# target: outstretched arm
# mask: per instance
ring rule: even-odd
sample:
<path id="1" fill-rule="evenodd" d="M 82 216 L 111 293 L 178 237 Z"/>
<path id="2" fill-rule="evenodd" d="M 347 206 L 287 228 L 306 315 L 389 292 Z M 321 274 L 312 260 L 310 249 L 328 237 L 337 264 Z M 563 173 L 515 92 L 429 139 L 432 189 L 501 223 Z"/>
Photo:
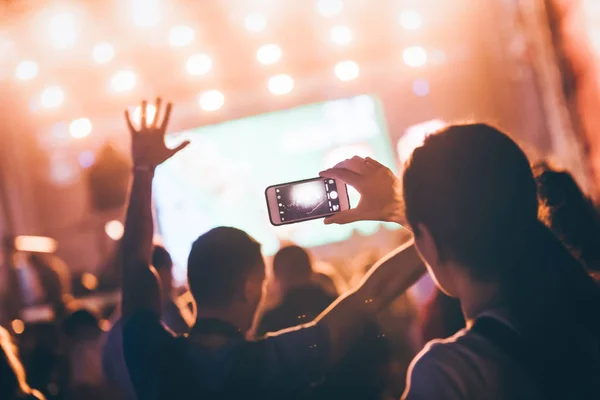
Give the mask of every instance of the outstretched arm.
<path id="1" fill-rule="evenodd" d="M 160 314 L 161 304 L 159 279 L 150 264 L 152 250 L 153 232 L 152 207 L 152 181 L 156 167 L 189 144 L 185 142 L 176 149 L 168 149 L 163 142 L 171 111 L 171 103 L 167 104 L 162 122 L 159 123 L 159 115 L 161 108 L 161 99 L 156 100 L 156 110 L 153 120 L 148 124 L 146 119 L 147 103 L 142 101 L 140 129 L 135 129 L 128 112 L 126 110 L 126 119 L 131 135 L 131 150 L 133 161 L 133 180 L 130 197 L 125 220 L 125 228 L 119 251 L 119 259 L 122 269 L 122 312 L 125 317 L 141 309 L 152 311 Z"/>
<path id="2" fill-rule="evenodd" d="M 331 360 L 334 364 L 341 358 L 360 336 L 364 328 L 372 319 L 376 313 L 385 308 L 396 298 L 416 282 L 426 271 L 412 239 L 409 242 L 397 248 L 373 266 L 357 289 L 340 298 L 319 316 L 315 322 L 327 326 L 331 339 Z M 369 158 L 365 159 L 356 157 L 338 164 L 335 168 L 320 173 L 325 177 L 339 179 L 356 188 L 361 194 L 361 200 L 356 208 L 329 217 L 325 222 L 342 224 L 363 220 L 373 220 L 398 223 L 405 225 L 400 181 L 388 168 Z"/>

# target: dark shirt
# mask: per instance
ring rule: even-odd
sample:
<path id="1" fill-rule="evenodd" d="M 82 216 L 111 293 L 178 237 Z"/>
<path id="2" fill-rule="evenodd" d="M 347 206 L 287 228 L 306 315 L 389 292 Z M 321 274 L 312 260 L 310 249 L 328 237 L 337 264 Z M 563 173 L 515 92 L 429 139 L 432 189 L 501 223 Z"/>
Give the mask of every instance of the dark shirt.
<path id="1" fill-rule="evenodd" d="M 278 306 L 264 314 L 257 329 L 257 336 L 262 336 L 269 332 L 275 332 L 287 328 L 312 321 L 333 302 L 336 298 L 327 293 L 323 288 L 316 284 L 311 284 L 292 289 L 286 294 Z"/>
<path id="2" fill-rule="evenodd" d="M 177 337 L 164 328 L 158 316 L 150 312 L 138 312 L 127 319 L 123 326 L 123 343 L 125 359 L 137 397 L 144 400 L 190 398 L 207 399 L 230 399 L 247 398 L 251 399 L 290 398 L 298 396 L 323 377 L 329 358 L 329 334 L 325 326 L 321 324 L 307 328 L 299 329 L 253 342 L 246 341 L 241 333 L 228 323 L 212 319 L 199 319 L 188 337 Z"/>

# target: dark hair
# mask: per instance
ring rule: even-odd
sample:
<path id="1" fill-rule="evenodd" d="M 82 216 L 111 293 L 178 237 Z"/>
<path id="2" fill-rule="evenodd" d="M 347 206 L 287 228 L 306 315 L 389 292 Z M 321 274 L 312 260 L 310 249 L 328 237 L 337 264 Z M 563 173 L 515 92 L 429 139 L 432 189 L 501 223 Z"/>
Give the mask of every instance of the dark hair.
<path id="1" fill-rule="evenodd" d="M 200 236 L 193 244 L 188 260 L 188 280 L 191 291 L 198 307 L 223 307 L 228 305 L 243 292 L 245 283 L 250 275 L 259 268 L 263 268 L 260 244 L 246 233 L 238 229 L 230 227 L 217 227 Z"/>
<path id="2" fill-rule="evenodd" d="M 170 255 L 166 248 L 160 245 L 154 245 L 152 256 L 152 264 L 157 271 L 164 269 L 171 270 L 173 266 L 172 260 Z"/>
<path id="3" fill-rule="evenodd" d="M 93 312 L 87 309 L 78 309 L 65 318 L 62 324 L 62 329 L 66 336 L 74 340 L 91 339 L 99 337 L 102 333 L 100 326 L 100 318 Z"/>
<path id="4" fill-rule="evenodd" d="M 573 255 L 582 261 L 589 270 L 600 271 L 600 214 L 596 211 L 592 202 L 582 191 L 571 174 L 565 171 L 558 171 L 553 169 L 546 164 L 542 164 L 534 168 L 538 189 L 540 204 L 540 218 L 565 245 L 572 251 Z"/>
<path id="5" fill-rule="evenodd" d="M 294 245 L 290 246 L 284 247 L 275 254 L 273 261 L 273 269 L 274 277 L 278 280 L 290 284 L 301 281 L 303 282 L 311 277 L 313 272 L 310 257 L 306 250 L 301 247 Z"/>
<path id="6" fill-rule="evenodd" d="M 404 195 L 407 219 L 419 236 L 419 223 L 429 229 L 439 249 L 441 258 L 456 261 L 476 279 L 498 282 L 506 306 L 536 355 L 536 360 L 556 367 L 550 381 L 562 390 L 568 390 L 566 382 L 577 382 L 583 385 L 593 379 L 597 380 L 599 355 L 597 346 L 600 340 L 600 322 L 596 315 L 600 305 L 600 291 L 579 262 L 575 260 L 550 230 L 537 219 L 538 209 L 537 188 L 527 157 L 511 138 L 493 127 L 483 124 L 450 126 L 427 138 L 422 147 L 416 149 L 407 165 L 404 175 Z M 595 344 L 583 349 L 582 341 L 577 339 L 582 331 L 587 333 L 586 338 Z"/>

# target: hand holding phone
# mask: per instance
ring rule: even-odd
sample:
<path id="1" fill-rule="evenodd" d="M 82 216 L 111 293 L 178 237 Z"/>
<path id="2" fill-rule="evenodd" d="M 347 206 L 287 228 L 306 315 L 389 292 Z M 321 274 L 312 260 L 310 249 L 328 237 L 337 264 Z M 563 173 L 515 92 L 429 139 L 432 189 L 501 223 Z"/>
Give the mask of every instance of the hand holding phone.
<path id="1" fill-rule="evenodd" d="M 402 186 L 400 181 L 389 168 L 370 158 L 355 157 L 338 163 L 335 167 L 321 172 L 319 176 L 343 181 L 357 190 L 361 195 L 360 201 L 356 208 L 347 210 L 324 219 L 326 224 L 345 224 L 358 221 L 367 220 L 387 222 L 394 222 L 406 225 L 402 192 Z"/>
<path id="2" fill-rule="evenodd" d="M 269 186 L 265 191 L 271 224 L 276 226 L 320 218 L 351 209 L 350 206 L 346 184 L 339 179 L 318 177 L 311 179 Z"/>

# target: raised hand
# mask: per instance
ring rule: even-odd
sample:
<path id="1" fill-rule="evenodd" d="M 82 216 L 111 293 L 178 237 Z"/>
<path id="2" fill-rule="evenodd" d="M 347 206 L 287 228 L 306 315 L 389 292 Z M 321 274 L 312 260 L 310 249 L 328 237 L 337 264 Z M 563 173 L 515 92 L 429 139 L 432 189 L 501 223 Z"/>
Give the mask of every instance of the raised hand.
<path id="1" fill-rule="evenodd" d="M 364 220 L 370 220 L 405 224 L 403 200 L 400 180 L 393 174 L 391 170 L 371 158 L 363 158 L 357 156 L 338 163 L 335 167 L 321 172 L 320 177 L 338 179 L 355 188 L 361 195 L 360 202 L 356 208 L 338 213 L 325 219 L 325 224 L 344 224 Z"/>
<path id="2" fill-rule="evenodd" d="M 167 103 L 162 121 L 159 124 L 159 116 L 161 112 L 161 99 L 157 98 L 155 106 L 155 113 L 149 125 L 147 122 L 147 112 L 148 108 L 147 101 L 142 101 L 141 106 L 141 115 L 140 130 L 134 127 L 128 110 L 125 111 L 126 121 L 131 135 L 132 151 L 132 156 L 135 168 L 146 168 L 150 170 L 154 170 L 159 165 L 187 146 L 189 143 L 187 140 L 174 149 L 167 148 L 164 140 L 172 108 L 172 103 Z"/>

